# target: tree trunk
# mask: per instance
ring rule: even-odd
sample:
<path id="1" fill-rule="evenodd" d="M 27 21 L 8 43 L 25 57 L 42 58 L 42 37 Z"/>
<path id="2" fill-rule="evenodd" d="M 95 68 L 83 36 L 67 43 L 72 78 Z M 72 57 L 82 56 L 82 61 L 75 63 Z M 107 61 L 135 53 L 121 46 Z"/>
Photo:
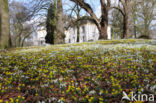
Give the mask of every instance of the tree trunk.
<path id="1" fill-rule="evenodd" d="M 148 19 L 146 17 L 144 20 L 144 35 L 149 36 L 149 30 Z"/>
<path id="2" fill-rule="evenodd" d="M 1 24 L 2 26 L 1 17 L 2 19 L 1 10 L 2 10 L 1 7 L 1 0 L 0 3 L 0 40 L 1 42 L 1 28 L 2 30 Z M 1 44 L 2 43 L 0 43 L 0 44 Z"/>
<path id="3" fill-rule="evenodd" d="M 123 28 L 123 32 L 122 39 L 127 38 L 128 38 L 129 34 L 129 18 L 126 14 L 124 17 L 124 19 L 123 24 L 124 22 Z"/>
<path id="4" fill-rule="evenodd" d="M 12 41 L 11 34 L 9 32 L 9 48 L 13 46 Z"/>
<path id="5" fill-rule="evenodd" d="M 57 38 L 55 42 L 57 44 L 64 44 L 65 42 L 65 38 L 64 27 L 63 23 L 64 25 L 63 20 L 63 11 L 62 4 L 62 0 L 57 0 L 57 22 L 56 27 L 57 29 L 56 33 L 57 31 L 56 38 Z"/>
<path id="6" fill-rule="evenodd" d="M 137 18 L 137 14 L 136 14 L 138 11 L 136 6 L 137 6 L 136 2 L 135 1 L 135 6 L 133 3 L 134 6 L 132 6 L 132 10 L 133 22 L 133 29 L 134 37 L 137 38 L 137 31 L 136 27 L 137 23 L 136 25 Z"/>
<path id="7" fill-rule="evenodd" d="M 121 8 L 117 7 L 112 7 L 120 11 L 123 16 L 123 34 L 121 35 L 121 39 L 127 38 L 126 39 L 130 37 L 131 36 L 129 28 L 130 26 L 129 27 L 130 24 L 129 20 L 131 5 L 132 5 L 131 2 L 133 0 L 120 0 L 121 3 L 123 7 L 123 11 Z"/>
<path id="8" fill-rule="evenodd" d="M 102 12 L 101 20 L 96 16 L 93 10 L 90 5 L 83 0 L 70 0 L 76 3 L 77 4 L 87 12 L 89 13 L 93 20 L 99 31 L 99 36 L 100 34 L 99 39 L 107 39 L 107 33 L 108 19 L 108 10 L 110 9 L 111 1 L 112 0 L 107 0 L 107 5 L 105 1 L 106 0 L 100 0 L 101 8 L 101 14 Z"/>
<path id="9" fill-rule="evenodd" d="M 108 12 L 110 8 L 111 2 L 111 0 L 107 0 L 107 4 L 105 0 L 100 0 L 101 8 L 101 14 L 102 12 L 101 20 L 96 16 L 93 10 L 90 5 L 91 4 L 86 3 L 85 0 L 70 0 L 76 3 L 77 4 L 87 12 L 89 13 L 93 20 L 99 31 L 100 37 L 99 35 L 99 39 L 105 39 L 106 41 L 107 37 L 107 33 L 108 19 Z"/>
<path id="10" fill-rule="evenodd" d="M 134 37 L 137 38 L 137 30 L 135 25 L 134 28 Z"/>
<path id="11" fill-rule="evenodd" d="M 8 48 L 9 46 L 9 38 L 10 30 L 9 17 L 9 13 L 8 15 L 9 11 L 8 6 L 8 1 L 6 0 L 0 0 L 0 48 L 4 49 L 2 48 Z"/>
<path id="12" fill-rule="evenodd" d="M 101 9 L 102 13 L 100 25 L 101 25 L 101 27 L 99 31 L 99 33 L 100 31 L 99 36 L 100 34 L 99 39 L 103 39 L 106 40 L 107 38 L 107 33 L 108 19 L 108 13 L 109 7 L 105 6 L 102 6 Z M 102 2 L 100 3 L 104 5 Z"/>
<path id="13" fill-rule="evenodd" d="M 136 24 L 136 13 L 134 13 L 133 18 L 133 25 L 134 35 L 135 39 L 137 37 L 137 33 Z"/>
<path id="14" fill-rule="evenodd" d="M 80 42 L 80 22 L 78 20 L 76 27 L 77 25 L 77 42 Z M 81 10 L 78 5 L 76 5 L 77 11 L 76 16 L 77 14 L 77 19 L 80 19 L 80 12 Z"/>
<path id="15" fill-rule="evenodd" d="M 103 39 L 106 40 L 107 38 L 107 25 L 103 26 L 102 26 L 99 31 L 99 39 Z"/>
<path id="16" fill-rule="evenodd" d="M 124 25 L 123 30 L 123 35 L 122 39 L 125 38 L 127 39 L 128 38 L 131 36 L 130 33 L 129 28 L 130 24 L 129 20 L 130 12 L 130 6 L 131 8 L 130 4 L 131 0 L 129 0 L 125 1 L 126 5 L 125 3 L 126 6 L 124 7 L 125 11 L 124 19 L 124 23 L 123 27 Z"/>
<path id="17" fill-rule="evenodd" d="M 78 23 L 77 26 L 77 42 L 80 42 L 80 27 Z"/>
<path id="18" fill-rule="evenodd" d="M 125 37 L 126 39 L 130 37 L 130 33 L 129 28 L 130 25 L 129 20 L 129 12 L 125 17 Z"/>

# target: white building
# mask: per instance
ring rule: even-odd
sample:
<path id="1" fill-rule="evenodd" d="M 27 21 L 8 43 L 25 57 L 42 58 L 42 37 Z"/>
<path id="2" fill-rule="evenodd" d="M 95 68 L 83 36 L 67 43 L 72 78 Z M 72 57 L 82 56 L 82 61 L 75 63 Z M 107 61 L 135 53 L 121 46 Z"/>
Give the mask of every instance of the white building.
<path id="1" fill-rule="evenodd" d="M 97 41 L 99 37 L 99 32 L 95 24 L 91 22 L 88 22 L 80 26 L 80 33 L 79 42 L 95 41 Z M 31 41 L 34 42 L 30 45 L 34 45 L 38 46 L 42 45 L 46 45 L 45 41 L 45 37 L 47 33 L 46 30 L 47 29 L 43 26 L 44 27 L 38 27 L 33 34 L 32 40 Z M 77 41 L 77 28 L 71 27 L 69 29 L 65 31 L 65 35 L 66 35 L 65 39 L 65 43 L 76 43 Z M 109 25 L 107 31 L 108 35 L 108 39 L 111 39 L 111 28 Z M 30 41 L 30 39 L 28 40 Z"/>
<path id="2" fill-rule="evenodd" d="M 43 27 L 42 27 L 38 29 L 37 32 L 37 41 L 38 45 L 45 45 L 46 44 L 45 41 L 45 37 L 47 33 L 45 28 Z"/>
<path id="3" fill-rule="evenodd" d="M 44 25 L 43 26 L 39 26 L 39 25 L 44 23 L 46 20 L 46 18 L 37 18 L 33 19 L 29 21 L 26 22 L 26 24 L 28 24 L 33 25 L 33 29 L 32 27 L 33 31 L 30 36 L 30 38 L 28 38 L 24 41 L 26 41 L 26 45 L 29 46 L 36 46 L 45 45 L 46 44 L 45 41 L 45 37 L 47 33 L 46 34 L 46 29 Z"/>
<path id="4" fill-rule="evenodd" d="M 88 22 L 87 23 L 81 26 L 80 27 L 80 35 L 79 39 L 81 39 L 78 41 L 82 42 L 93 41 L 97 41 L 99 37 L 99 32 L 96 25 L 94 23 Z M 65 41 L 65 43 L 76 43 L 77 41 L 77 28 L 72 27 L 70 28 L 69 29 L 65 31 L 66 36 Z M 108 26 L 107 32 L 108 36 L 108 39 L 111 39 L 111 26 Z"/>
<path id="5" fill-rule="evenodd" d="M 28 46 L 37 46 L 46 45 L 45 40 L 46 33 L 46 29 L 43 27 L 39 27 L 41 28 L 38 28 L 32 33 L 30 38 L 26 39 L 27 45 Z"/>
<path id="6" fill-rule="evenodd" d="M 95 25 L 91 23 L 87 23 L 87 24 L 80 26 L 80 32 L 79 30 L 80 34 L 79 41 L 82 42 L 86 42 L 92 40 L 93 41 L 98 40 L 99 34 L 97 29 Z M 66 36 L 65 41 L 65 43 L 76 43 L 77 41 L 77 28 L 69 28 L 69 29 L 65 31 Z"/>

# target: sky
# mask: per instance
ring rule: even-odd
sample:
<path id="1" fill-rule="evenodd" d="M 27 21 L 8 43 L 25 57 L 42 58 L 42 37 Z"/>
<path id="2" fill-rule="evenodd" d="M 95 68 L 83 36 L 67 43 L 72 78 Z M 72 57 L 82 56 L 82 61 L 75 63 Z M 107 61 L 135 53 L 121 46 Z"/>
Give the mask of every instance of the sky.
<path id="1" fill-rule="evenodd" d="M 99 16 L 99 19 L 101 15 L 101 11 L 100 0 L 84 0 L 88 3 L 91 4 L 91 8 L 92 7 L 94 11 L 98 18 Z M 67 11 L 72 8 L 72 7 L 74 4 L 72 1 L 68 0 L 62 0 L 63 4 L 64 12 L 68 13 L 69 14 L 72 12 L 65 12 Z M 13 1 L 18 1 L 24 3 L 26 3 L 32 0 L 15 0 Z M 117 1 L 119 0 L 112 0 L 112 3 L 113 5 L 119 3 Z M 83 9 L 81 12 L 81 15 L 85 15 L 86 13 Z M 153 23 L 151 24 L 156 24 L 156 20 L 155 20 L 151 22 Z"/>
<path id="2" fill-rule="evenodd" d="M 91 4 L 94 11 L 96 12 L 98 9 L 99 8 L 100 8 L 99 5 L 100 7 L 100 3 L 99 0 L 86 0 L 87 3 Z M 74 4 L 72 1 L 68 0 L 62 0 L 63 4 L 64 11 L 67 11 L 68 9 L 72 9 L 71 8 Z M 19 1 L 17 2 L 27 3 L 31 1 L 32 0 L 9 0 L 12 1 Z M 85 15 L 86 12 L 82 10 L 82 14 L 83 12 Z M 97 11 L 97 13 L 98 13 L 98 12 Z"/>
<path id="3" fill-rule="evenodd" d="M 84 1 L 88 3 L 92 5 L 91 6 L 96 14 L 98 15 L 96 16 L 100 17 L 101 13 L 100 6 L 100 0 L 86 0 Z M 74 4 L 72 1 L 68 0 L 62 0 L 63 4 L 63 7 L 65 11 L 69 9 L 71 9 L 71 8 Z M 31 1 L 32 0 L 9 0 L 12 1 L 16 1 L 24 3 L 27 3 Z M 119 0 L 112 0 L 112 4 L 117 1 Z M 81 11 L 84 13 L 87 13 L 83 11 Z"/>

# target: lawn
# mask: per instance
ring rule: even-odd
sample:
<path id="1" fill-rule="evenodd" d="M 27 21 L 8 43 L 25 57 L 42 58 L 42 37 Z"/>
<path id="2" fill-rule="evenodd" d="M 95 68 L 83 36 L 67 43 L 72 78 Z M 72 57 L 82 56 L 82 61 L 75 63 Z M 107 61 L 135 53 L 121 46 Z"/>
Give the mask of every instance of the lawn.
<path id="1" fill-rule="evenodd" d="M 57 45 L 51 46 L 33 47 L 17 48 L 6 50 L 1 50 L 0 53 L 0 103 L 39 103 L 103 103 L 112 103 L 114 102 L 119 103 L 121 100 L 123 94 L 121 93 L 124 91 L 130 94 L 130 92 L 153 93 L 156 91 L 156 40 L 139 40 L 131 39 L 129 40 L 114 40 L 100 41 L 72 44 Z"/>

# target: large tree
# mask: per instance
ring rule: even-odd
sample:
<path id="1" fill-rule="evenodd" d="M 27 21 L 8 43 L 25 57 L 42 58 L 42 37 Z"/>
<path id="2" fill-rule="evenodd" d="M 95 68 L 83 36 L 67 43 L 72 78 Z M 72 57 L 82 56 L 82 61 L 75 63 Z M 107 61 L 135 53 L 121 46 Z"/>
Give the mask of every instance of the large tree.
<path id="1" fill-rule="evenodd" d="M 76 27 L 77 30 L 77 40 L 75 41 L 80 42 L 80 24 L 82 24 L 82 22 L 85 22 L 83 21 L 84 20 L 84 16 L 81 16 L 81 10 L 83 9 L 78 4 L 75 4 L 73 7 L 74 7 L 69 9 L 71 11 L 71 14 L 69 16 L 70 17 L 70 21 L 68 26 L 69 26 L 67 29 L 68 29 L 69 27 L 74 27 L 75 28 Z M 73 15 L 75 15 L 73 16 Z M 75 16 L 75 17 L 74 17 Z"/>
<path id="2" fill-rule="evenodd" d="M 3 48 L 1 49 L 9 47 L 9 40 L 10 32 L 10 28 L 9 25 L 10 27 L 9 20 L 9 16 L 8 12 L 9 14 L 8 4 L 8 0 L 0 0 L 0 48 Z"/>
<path id="3" fill-rule="evenodd" d="M 138 5 L 138 1 L 135 0 L 133 3 L 132 8 L 131 6 L 132 12 L 132 19 L 133 33 L 134 37 L 137 38 L 137 34 L 138 30 L 136 24 L 137 26 L 138 18 L 138 14 L 137 16 L 139 8 Z"/>
<path id="4" fill-rule="evenodd" d="M 61 44 L 65 43 L 65 36 L 64 29 L 63 16 L 63 11 L 62 0 L 57 0 L 57 10 L 56 8 L 57 13 L 57 17 L 56 30 L 56 36 L 54 37 L 55 39 L 55 43 L 57 44 Z"/>
<path id="5" fill-rule="evenodd" d="M 110 19 L 112 28 L 112 39 L 114 39 L 121 38 L 123 33 L 123 16 L 122 15 L 118 10 L 114 9 L 113 9 L 111 13 L 111 17 L 112 16 Z"/>
<path id="6" fill-rule="evenodd" d="M 141 35 L 149 37 L 150 35 L 150 31 L 152 28 L 153 27 L 152 22 L 154 19 L 155 14 L 154 14 L 156 7 L 156 1 L 154 0 L 137 0 L 140 1 L 138 4 L 139 9 L 138 12 L 139 10 L 138 15 L 139 25 L 136 25 L 136 27 L 140 30 L 138 31 L 142 34 Z"/>
<path id="7" fill-rule="evenodd" d="M 118 6 L 112 7 L 120 11 L 123 16 L 123 32 L 122 39 L 125 38 L 129 38 L 131 36 L 130 31 L 130 16 L 131 10 L 130 12 L 132 5 L 132 1 L 134 0 L 119 0 L 119 4 L 120 3 Z M 120 6 L 121 3 L 122 6 Z"/>
<path id="8" fill-rule="evenodd" d="M 48 11 L 47 20 L 47 24 L 46 22 L 47 29 L 46 42 L 50 44 L 64 44 L 65 42 L 65 37 L 64 28 L 63 15 L 62 0 L 53 0 L 52 4 L 49 9 Z"/>
<path id="9" fill-rule="evenodd" d="M 20 47 L 24 45 L 25 40 L 30 37 L 32 32 L 34 31 L 33 25 L 34 24 L 30 22 L 31 18 L 32 18 L 31 13 L 27 7 L 22 3 L 14 1 L 12 1 L 12 3 L 11 1 L 9 5 L 10 7 L 10 25 L 11 33 L 12 45 L 16 47 Z"/>
<path id="10" fill-rule="evenodd" d="M 77 4 L 87 12 L 91 15 L 90 16 L 96 25 L 99 31 L 100 37 L 99 35 L 99 39 L 107 39 L 107 33 L 108 19 L 108 14 L 111 4 L 111 0 L 107 0 L 107 2 L 104 0 L 100 0 L 101 8 L 101 15 L 102 13 L 101 18 L 100 20 L 96 15 L 93 10 L 94 9 L 90 7 L 92 6 L 83 0 L 70 0 L 76 3 Z"/>
<path id="11" fill-rule="evenodd" d="M 80 42 L 80 22 L 77 22 L 76 26 L 77 30 L 77 42 Z M 77 6 L 76 4 L 76 10 L 75 11 L 77 19 L 80 19 L 80 13 L 81 9 L 78 4 Z"/>

